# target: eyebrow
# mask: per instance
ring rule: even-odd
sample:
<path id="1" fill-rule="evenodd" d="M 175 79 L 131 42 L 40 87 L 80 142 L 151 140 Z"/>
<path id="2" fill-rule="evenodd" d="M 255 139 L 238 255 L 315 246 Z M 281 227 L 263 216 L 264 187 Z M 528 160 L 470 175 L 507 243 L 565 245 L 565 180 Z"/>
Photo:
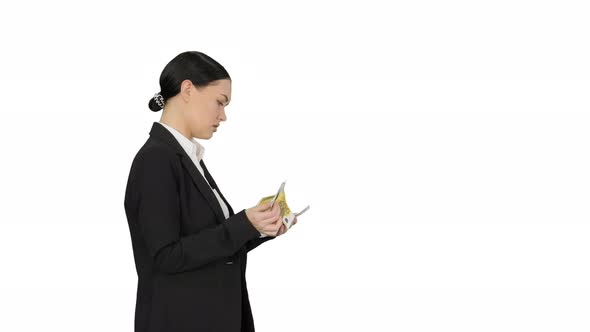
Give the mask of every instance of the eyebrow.
<path id="1" fill-rule="evenodd" d="M 229 98 L 224 94 L 221 95 L 224 96 L 226 100 L 227 104 L 225 105 L 229 104 Z"/>

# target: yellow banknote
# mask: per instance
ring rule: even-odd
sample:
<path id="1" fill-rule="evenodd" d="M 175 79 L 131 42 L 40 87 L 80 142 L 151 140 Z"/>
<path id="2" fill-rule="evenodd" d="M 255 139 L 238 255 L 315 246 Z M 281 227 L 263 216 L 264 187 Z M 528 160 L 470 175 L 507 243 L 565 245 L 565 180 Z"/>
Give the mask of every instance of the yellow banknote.
<path id="1" fill-rule="evenodd" d="M 292 225 L 292 223 L 296 216 L 300 215 L 308 209 L 309 209 L 309 205 L 298 213 L 293 213 L 289 207 L 286 200 L 285 190 L 284 189 L 286 181 L 284 181 L 281 185 L 277 193 L 274 195 L 264 197 L 260 200 L 258 204 L 265 202 L 270 202 L 274 205 L 275 204 L 279 204 L 280 211 L 280 215 L 283 223 L 289 229 Z"/>

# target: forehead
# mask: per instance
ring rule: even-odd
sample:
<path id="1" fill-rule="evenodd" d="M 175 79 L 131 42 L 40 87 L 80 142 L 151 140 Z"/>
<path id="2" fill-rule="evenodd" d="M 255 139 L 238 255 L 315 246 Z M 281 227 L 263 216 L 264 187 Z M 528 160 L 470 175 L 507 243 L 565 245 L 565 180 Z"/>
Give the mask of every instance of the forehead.
<path id="1" fill-rule="evenodd" d="M 208 86 L 210 91 L 213 93 L 220 94 L 224 94 L 231 98 L 231 81 L 228 79 L 224 79 L 222 80 L 218 80 L 213 82 Z"/>

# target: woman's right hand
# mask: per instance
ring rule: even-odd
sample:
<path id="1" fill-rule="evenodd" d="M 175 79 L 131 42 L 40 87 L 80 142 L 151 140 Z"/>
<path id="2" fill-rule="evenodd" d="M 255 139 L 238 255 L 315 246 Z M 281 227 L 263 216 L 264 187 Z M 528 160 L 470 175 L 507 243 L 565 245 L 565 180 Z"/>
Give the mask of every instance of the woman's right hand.
<path id="1" fill-rule="evenodd" d="M 260 232 L 268 236 L 276 236 L 277 233 L 282 225 L 282 222 L 280 218 L 280 209 L 279 204 L 275 204 L 271 210 L 271 202 L 265 202 L 247 209 L 246 210 L 246 215 L 249 220 L 256 229 Z"/>

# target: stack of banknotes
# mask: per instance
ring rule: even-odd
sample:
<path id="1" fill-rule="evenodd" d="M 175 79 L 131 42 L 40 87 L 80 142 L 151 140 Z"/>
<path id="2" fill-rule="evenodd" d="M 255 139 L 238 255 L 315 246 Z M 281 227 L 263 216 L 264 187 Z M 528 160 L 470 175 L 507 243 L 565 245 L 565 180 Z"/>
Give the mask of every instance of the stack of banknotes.
<path id="1" fill-rule="evenodd" d="M 292 225 L 293 220 L 297 217 L 302 214 L 309 209 L 309 205 L 299 212 L 293 213 L 287 204 L 284 189 L 286 181 L 281 183 L 281 184 L 279 189 L 275 195 L 267 196 L 262 198 L 258 203 L 258 204 L 269 201 L 271 202 L 271 206 L 274 206 L 274 204 L 279 204 L 280 210 L 280 214 L 283 224 L 289 229 Z"/>

